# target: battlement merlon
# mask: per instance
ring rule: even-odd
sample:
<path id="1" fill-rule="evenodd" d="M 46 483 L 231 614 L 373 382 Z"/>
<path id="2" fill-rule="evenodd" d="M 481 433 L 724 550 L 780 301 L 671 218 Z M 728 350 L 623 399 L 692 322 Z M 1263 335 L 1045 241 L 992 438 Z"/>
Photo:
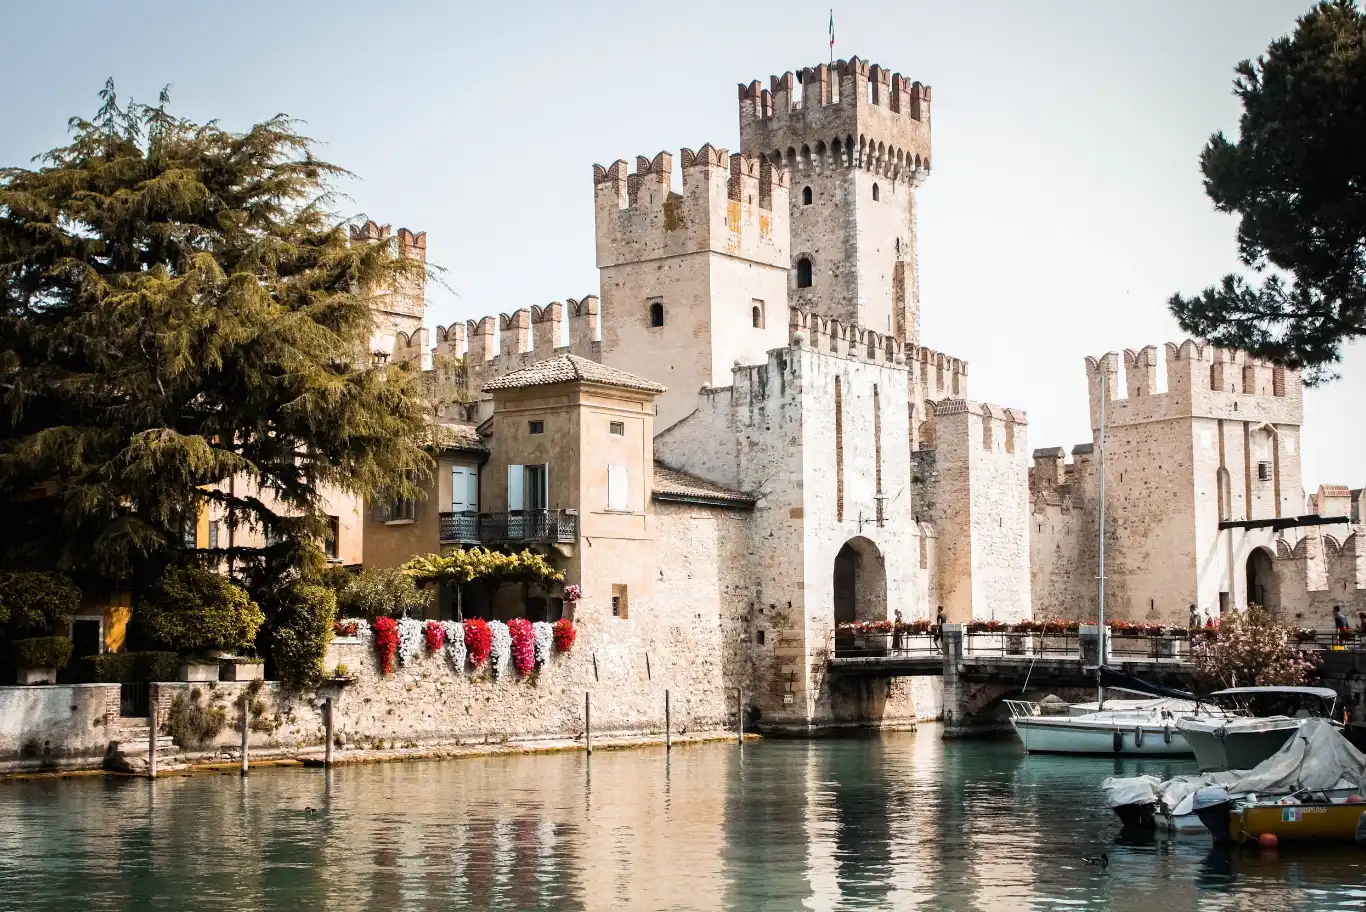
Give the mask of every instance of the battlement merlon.
<path id="1" fill-rule="evenodd" d="M 706 144 L 698 150 L 682 149 L 682 193 L 671 189 L 672 156 L 663 151 L 651 159 L 639 156 L 633 173 L 623 159 L 608 166 L 594 165 L 597 259 L 600 268 L 705 252 L 724 254 L 787 270 L 790 266 L 790 216 L 786 173 L 763 162 Z"/>
<path id="2" fill-rule="evenodd" d="M 892 363 L 906 366 L 924 398 L 935 400 L 966 395 L 968 362 L 922 346 L 902 342 L 894 336 L 832 318 L 798 307 L 789 307 L 789 339 L 793 345 L 876 363 Z"/>
<path id="3" fill-rule="evenodd" d="M 878 160 L 920 161 L 928 171 L 930 155 L 930 87 L 855 57 L 770 78 L 770 89 L 763 89 L 758 80 L 739 86 L 741 149 L 747 155 L 773 157 L 783 162 L 800 153 L 804 145 L 814 149 L 818 141 L 831 148 L 837 139 L 848 157 L 851 146 L 855 148 L 858 167 L 871 167 L 875 162 L 870 152 L 879 152 Z M 910 167 L 902 170 L 909 177 Z"/>
<path id="4" fill-rule="evenodd" d="M 1099 429 L 1102 377 L 1105 381 L 1107 426 L 1115 426 L 1178 418 L 1200 417 L 1263 421 L 1279 425 L 1299 425 L 1302 421 L 1302 382 L 1298 371 L 1236 350 L 1222 349 L 1188 340 L 1180 344 L 1168 343 L 1161 348 L 1166 362 L 1166 391 L 1158 392 L 1159 348 L 1153 344 L 1140 349 L 1086 358 L 1092 429 Z"/>
<path id="5" fill-rule="evenodd" d="M 565 302 L 552 302 L 542 307 L 522 308 L 510 314 L 490 315 L 478 319 L 436 328 L 436 344 L 433 350 L 438 357 L 463 360 L 466 389 L 480 397 L 483 384 L 534 363 L 566 352 L 597 361 L 601 360 L 598 338 L 599 299 L 591 295 L 580 299 L 567 298 Z M 566 311 L 568 315 L 568 346 L 562 343 Z"/>

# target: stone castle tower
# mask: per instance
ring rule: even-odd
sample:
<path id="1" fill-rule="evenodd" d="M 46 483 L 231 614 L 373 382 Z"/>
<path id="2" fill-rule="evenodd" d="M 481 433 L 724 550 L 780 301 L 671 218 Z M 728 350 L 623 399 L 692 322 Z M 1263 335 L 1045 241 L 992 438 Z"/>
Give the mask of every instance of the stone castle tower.
<path id="1" fill-rule="evenodd" d="M 915 190 L 930 170 L 930 88 L 857 57 L 771 77 L 769 90 L 756 81 L 739 87 L 741 150 L 746 155 L 781 168 L 789 176 L 792 268 L 789 289 L 791 305 L 891 336 L 904 343 L 919 343 L 919 296 L 917 274 Z"/>

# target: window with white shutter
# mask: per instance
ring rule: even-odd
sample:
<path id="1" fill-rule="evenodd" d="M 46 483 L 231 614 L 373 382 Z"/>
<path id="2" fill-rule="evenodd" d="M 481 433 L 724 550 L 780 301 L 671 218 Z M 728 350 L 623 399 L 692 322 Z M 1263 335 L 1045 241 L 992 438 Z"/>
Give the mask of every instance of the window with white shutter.
<path id="1" fill-rule="evenodd" d="M 629 510 L 629 488 L 627 466 L 614 464 L 608 466 L 608 480 L 609 484 L 608 501 L 608 510 L 625 512 Z"/>

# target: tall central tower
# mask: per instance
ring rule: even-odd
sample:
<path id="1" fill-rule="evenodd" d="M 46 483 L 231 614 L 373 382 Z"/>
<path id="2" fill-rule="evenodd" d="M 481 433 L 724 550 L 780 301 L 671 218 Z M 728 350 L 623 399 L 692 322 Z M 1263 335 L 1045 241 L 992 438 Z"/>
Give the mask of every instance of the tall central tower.
<path id="1" fill-rule="evenodd" d="M 917 275 L 915 189 L 930 170 L 930 88 L 857 58 L 772 77 L 769 90 L 756 81 L 739 87 L 741 152 L 786 170 L 790 183 L 792 269 L 789 278 L 790 304 L 894 336 L 906 343 L 919 344 L 919 295 Z"/>

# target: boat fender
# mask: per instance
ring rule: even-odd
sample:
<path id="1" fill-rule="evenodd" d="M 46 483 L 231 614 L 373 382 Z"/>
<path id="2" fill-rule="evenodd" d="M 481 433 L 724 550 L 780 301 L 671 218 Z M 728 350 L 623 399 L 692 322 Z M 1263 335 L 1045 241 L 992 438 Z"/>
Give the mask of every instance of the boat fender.
<path id="1" fill-rule="evenodd" d="M 1114 753 L 1120 753 L 1123 748 L 1123 736 L 1122 731 L 1116 729 L 1113 735 L 1113 749 Z"/>
<path id="2" fill-rule="evenodd" d="M 1134 742 L 1136 748 L 1141 748 L 1143 743 L 1144 733 L 1142 726 L 1138 725 L 1135 729 L 1134 734 Z"/>
<path id="3" fill-rule="evenodd" d="M 1164 738 L 1164 743 L 1170 745 L 1172 740 L 1171 726 L 1169 724 L 1164 726 L 1163 730 Z"/>

